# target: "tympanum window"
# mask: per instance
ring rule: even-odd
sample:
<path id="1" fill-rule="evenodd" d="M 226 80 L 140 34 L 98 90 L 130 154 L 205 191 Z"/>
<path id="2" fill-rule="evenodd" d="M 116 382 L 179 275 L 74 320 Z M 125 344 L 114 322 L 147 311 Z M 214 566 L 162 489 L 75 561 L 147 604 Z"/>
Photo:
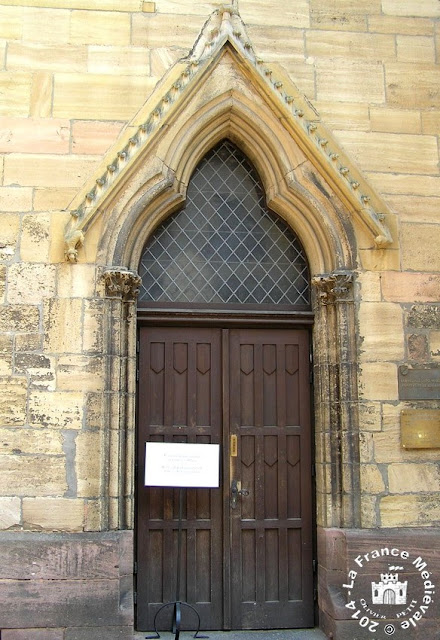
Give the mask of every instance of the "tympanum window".
<path id="1" fill-rule="evenodd" d="M 153 302 L 234 306 L 238 304 L 255 306 L 268 305 L 286 305 L 300 309 L 310 309 L 309 273 L 307 262 L 300 242 L 283 220 L 266 207 L 264 193 L 256 171 L 241 151 L 228 140 L 224 140 L 205 156 L 195 170 L 189 183 L 185 208 L 173 215 L 158 227 L 145 247 L 140 264 L 142 283 L 139 298 L 141 306 Z"/>

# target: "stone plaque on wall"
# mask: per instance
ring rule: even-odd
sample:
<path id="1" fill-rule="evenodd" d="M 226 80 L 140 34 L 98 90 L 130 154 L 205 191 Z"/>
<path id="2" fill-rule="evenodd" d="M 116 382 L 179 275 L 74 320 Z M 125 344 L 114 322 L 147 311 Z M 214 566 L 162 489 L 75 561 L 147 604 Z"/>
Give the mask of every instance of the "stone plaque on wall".
<path id="1" fill-rule="evenodd" d="M 401 440 L 403 448 L 440 448 L 440 410 L 408 410 L 401 411 Z"/>
<path id="2" fill-rule="evenodd" d="M 440 399 L 440 368 L 436 366 L 434 367 L 430 366 L 410 367 L 406 365 L 401 365 L 398 370 L 398 377 L 399 399 L 405 400 Z"/>

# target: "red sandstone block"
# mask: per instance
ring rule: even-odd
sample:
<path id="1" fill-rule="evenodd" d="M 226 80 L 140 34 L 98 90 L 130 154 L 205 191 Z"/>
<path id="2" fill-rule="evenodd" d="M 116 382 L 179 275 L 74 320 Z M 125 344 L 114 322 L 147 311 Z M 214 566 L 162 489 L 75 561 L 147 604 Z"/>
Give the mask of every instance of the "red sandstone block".
<path id="1" fill-rule="evenodd" d="M 90 154 L 95 155 L 104 154 L 116 140 L 123 126 L 123 123 L 117 122 L 78 121 L 72 124 L 72 152 L 78 154 Z"/>
<path id="2" fill-rule="evenodd" d="M 70 127 L 70 122 L 64 119 L 26 118 L 6 117 L 2 119 L 2 125 L 0 135 L 0 152 L 31 153 L 53 153 L 65 154 L 69 152 Z"/>

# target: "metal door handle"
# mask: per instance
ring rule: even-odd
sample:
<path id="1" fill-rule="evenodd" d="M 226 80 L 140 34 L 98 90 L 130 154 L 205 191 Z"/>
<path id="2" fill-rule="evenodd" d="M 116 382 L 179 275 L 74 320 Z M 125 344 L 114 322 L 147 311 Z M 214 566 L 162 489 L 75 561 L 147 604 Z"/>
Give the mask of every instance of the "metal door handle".
<path id="1" fill-rule="evenodd" d="M 237 480 L 233 479 L 231 485 L 231 496 L 230 505 L 232 509 L 235 509 L 237 505 L 237 500 L 239 495 L 245 496 L 249 496 L 249 491 L 245 489 L 239 489 L 238 486 Z"/>

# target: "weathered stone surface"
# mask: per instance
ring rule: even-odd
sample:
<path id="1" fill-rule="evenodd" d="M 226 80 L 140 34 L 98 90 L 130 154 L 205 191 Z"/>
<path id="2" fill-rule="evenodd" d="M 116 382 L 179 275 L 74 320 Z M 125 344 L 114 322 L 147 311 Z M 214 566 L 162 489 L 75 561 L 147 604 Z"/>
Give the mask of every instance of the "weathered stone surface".
<path id="1" fill-rule="evenodd" d="M 133 636 L 133 626 L 127 626 L 123 627 L 117 626 L 110 627 L 101 627 L 98 629 L 92 627 L 74 628 L 66 629 L 65 640 L 109 640 L 109 638 L 116 640 L 132 640 Z"/>
<path id="2" fill-rule="evenodd" d="M 65 580 L 26 581 L 25 585 L 19 581 L 0 581 L 0 589 L 7 602 L 15 604 L 0 611 L 0 627 L 22 627 L 26 625 L 44 627 L 48 625 L 61 626 L 76 626 L 93 623 L 97 627 L 106 625 L 131 624 L 132 613 L 120 609 L 119 580 Z"/>
<path id="3" fill-rule="evenodd" d="M 84 305 L 83 343 L 83 353 L 94 353 L 99 354 L 103 352 L 104 346 L 104 337 L 103 333 L 104 329 L 104 317 L 105 309 L 103 300 L 93 300 L 91 301 L 86 301 Z"/>
<path id="4" fill-rule="evenodd" d="M 440 96 L 438 90 L 438 72 L 433 65 L 424 65 L 418 64 L 411 67 L 407 64 L 401 63 L 387 63 L 386 68 L 386 89 L 387 99 L 390 104 L 403 108 L 418 109 L 427 109 L 438 108 L 440 105 Z"/>
<path id="5" fill-rule="evenodd" d="M 3 426 L 19 426 L 25 424 L 26 416 L 27 379 L 17 377 L 4 377 L 0 378 L 0 424 Z"/>
<path id="6" fill-rule="evenodd" d="M 0 530 L 6 530 L 15 527 L 21 524 L 21 500 L 17 497 L 2 497 L 0 500 Z"/>
<path id="7" fill-rule="evenodd" d="M 0 472 L 2 476 L 2 482 L 0 488 L 0 495 L 9 496 L 13 495 L 24 496 L 46 496 L 63 494 L 67 489 L 65 477 L 65 462 L 63 456 L 31 455 L 26 456 L 16 455 L 0 455 Z"/>
<path id="8" fill-rule="evenodd" d="M 338 139 L 350 153 L 363 169 L 370 171 L 424 174 L 432 174 L 437 171 L 436 166 L 437 162 L 436 141 L 433 136 L 422 136 L 402 134 L 368 133 L 357 131 L 343 131 L 336 134 Z M 407 152 L 411 147 L 411 153 Z"/>
<path id="9" fill-rule="evenodd" d="M 382 173 L 367 173 L 369 180 L 378 191 L 384 194 L 409 194 L 427 196 L 437 196 L 440 191 L 440 176 L 408 175 L 398 175 Z"/>
<path id="10" fill-rule="evenodd" d="M 15 362 L 14 372 L 28 377 L 31 386 L 44 388 L 51 390 L 55 390 L 55 364 L 54 359 L 43 354 L 29 353 L 21 353 L 16 355 Z"/>
<path id="11" fill-rule="evenodd" d="M 316 64 L 317 76 L 317 100 L 331 101 L 377 103 L 383 103 L 385 95 L 383 65 L 374 62 L 348 61 L 342 65 L 339 60 L 318 60 Z"/>
<path id="12" fill-rule="evenodd" d="M 433 304 L 428 304 L 424 305 L 418 304 L 420 305 L 413 305 L 408 313 L 407 320 L 408 327 L 418 328 L 440 329 L 440 306 Z"/>
<path id="13" fill-rule="evenodd" d="M 17 40 L 21 39 L 23 31 L 23 8 L 19 6 L 16 7 L 12 6 L 0 6 L 0 38 L 5 39 Z"/>
<path id="14" fill-rule="evenodd" d="M 101 454 L 102 432 L 84 432 L 79 433 L 76 439 L 76 462 L 77 492 L 79 497 L 98 497 L 101 493 L 101 476 L 102 458 Z"/>
<path id="15" fill-rule="evenodd" d="M 37 212 L 44 211 L 42 212 L 58 211 L 66 209 L 76 194 L 78 190 L 66 188 L 59 188 L 55 189 L 51 188 L 46 189 L 44 188 L 34 188 L 34 211 Z"/>
<path id="16" fill-rule="evenodd" d="M 370 131 L 371 127 L 368 103 L 332 102 L 317 100 L 313 103 L 326 126 L 331 130 L 341 129 L 346 130 L 348 121 L 349 121 L 351 130 Z"/>
<path id="17" fill-rule="evenodd" d="M 2 632 L 2 638 L 5 640 L 65 640 L 64 629 L 53 629 L 49 628 L 41 629 L 29 628 L 31 629 L 4 629 Z"/>
<path id="18" fill-rule="evenodd" d="M 53 78 L 52 73 L 45 71 L 37 71 L 33 74 L 33 78 L 30 101 L 30 115 L 39 118 L 45 118 L 51 115 L 53 94 Z"/>
<path id="19" fill-rule="evenodd" d="M 82 426 L 84 397 L 82 392 L 57 391 L 51 392 L 32 390 L 29 396 L 29 424 L 34 427 L 42 427 L 62 429 L 80 429 Z"/>
<path id="20" fill-rule="evenodd" d="M 44 429 L 26 429 L 8 428 L 10 429 L 0 428 L 1 454 L 10 454 L 19 455 L 23 454 L 40 455 L 63 455 L 63 450 L 62 445 L 63 443 L 61 434 L 52 430 Z"/>
<path id="21" fill-rule="evenodd" d="M 0 533 L 0 555 L 1 561 L 0 580 L 26 580 L 32 571 L 35 580 L 90 579 L 113 579 L 120 575 L 129 575 L 133 570 L 132 542 L 133 538 L 132 532 L 118 532 L 88 533 L 77 534 L 21 533 Z M 130 564 L 128 572 L 126 565 L 127 560 Z"/>
<path id="22" fill-rule="evenodd" d="M 362 361 L 371 361 L 376 362 L 377 360 L 390 361 L 399 360 L 403 358 L 404 350 L 404 345 L 402 333 L 403 319 L 402 309 L 398 304 L 379 302 L 362 303 L 359 314 L 359 332 L 362 343 L 361 346 L 361 357 Z"/>
<path id="23" fill-rule="evenodd" d="M 97 392 L 103 390 L 105 384 L 104 373 L 104 358 L 97 356 L 66 355 L 58 357 L 59 367 L 57 373 L 58 388 L 61 390 L 90 392 Z"/>
<path id="24" fill-rule="evenodd" d="M 128 583 L 125 577 L 132 575 L 133 567 L 132 544 L 134 538 L 131 531 L 92 534 L 88 533 L 74 534 L 39 534 L 28 532 L 0 533 L 0 592 L 7 603 L 14 602 L 14 607 L 3 607 L 0 612 L 0 628 L 51 627 L 129 626 L 133 624 L 132 581 Z M 127 574 L 127 561 L 130 566 Z"/>
<path id="25" fill-rule="evenodd" d="M 440 223 L 440 218 L 439 208 L 440 206 L 440 197 L 428 197 L 426 194 L 425 197 L 406 195 L 393 195 L 387 197 L 387 201 L 394 210 L 399 212 L 400 219 L 405 222 L 430 223 Z"/>
<path id="26" fill-rule="evenodd" d="M 11 154 L 5 158 L 4 180 L 6 185 L 17 184 L 24 186 L 47 187 L 75 187 L 79 188 L 92 173 L 97 164 L 99 159 L 93 159 L 89 156 L 84 157 L 77 155 L 66 155 L 61 159 L 55 155 L 25 154 Z M 77 117 L 72 110 L 70 117 Z"/>
<path id="27" fill-rule="evenodd" d="M 121 12 L 115 13 L 99 11 L 90 11 L 90 2 L 87 7 L 88 11 L 73 11 L 71 15 L 70 30 L 70 42 L 74 44 L 107 45 L 111 42 L 114 46 L 117 45 L 126 46 L 130 44 L 130 14 Z M 120 5 L 120 9 L 125 8 L 125 5 Z"/>
<path id="28" fill-rule="evenodd" d="M 417 134 L 421 132 L 421 112 L 414 110 L 414 111 L 395 109 L 375 108 L 370 109 L 371 126 L 372 131 L 377 131 L 397 133 Z"/>
<path id="29" fill-rule="evenodd" d="M 58 9 L 42 8 L 26 6 L 23 10 L 23 42 L 34 42 L 37 38 L 39 43 L 56 44 L 65 45 L 69 40 L 70 12 L 67 7 L 64 9 Z M 37 32 L 38 38 L 35 37 Z"/>
<path id="30" fill-rule="evenodd" d="M 433 110 L 435 111 L 422 112 L 422 129 L 423 133 L 428 134 L 436 135 L 440 128 L 440 110 Z"/>
<path id="31" fill-rule="evenodd" d="M 428 35 L 432 36 L 433 32 L 433 20 L 421 17 L 413 17 L 414 13 L 410 16 L 400 16 L 370 15 L 368 19 L 369 27 L 370 31 L 382 33 L 387 33 L 407 35 Z"/>
<path id="32" fill-rule="evenodd" d="M 78 121 L 72 124 L 72 152 L 80 154 L 88 154 L 95 155 L 104 154 L 116 140 L 118 135 L 121 131 L 123 124 L 118 122 L 82 121 Z"/>
<path id="33" fill-rule="evenodd" d="M 418 463 L 410 463 L 392 464 L 388 466 L 388 474 L 389 490 L 391 494 L 410 493 L 419 493 L 440 492 L 440 470 L 437 464 L 429 463 Z"/>
<path id="34" fill-rule="evenodd" d="M 9 304 L 38 304 L 45 298 L 55 295 L 55 266 L 46 264 L 34 264 L 18 263 L 10 266 L 9 271 L 8 300 Z M 32 287 L 28 286 L 32 281 Z"/>
<path id="35" fill-rule="evenodd" d="M 397 60 L 402 62 L 421 63 L 425 64 L 429 62 L 435 63 L 435 44 L 432 37 L 405 35 L 398 35 L 396 39 L 397 47 Z"/>
<path id="36" fill-rule="evenodd" d="M 395 364 L 384 362 L 366 362 L 362 364 L 360 382 L 361 396 L 367 400 L 397 400 L 398 396 L 397 369 Z"/>
<path id="37" fill-rule="evenodd" d="M 385 300 L 395 302 L 437 302 L 440 298 L 440 276 L 434 274 L 394 272 L 383 273 L 381 278 L 382 286 L 382 292 Z"/>
<path id="38" fill-rule="evenodd" d="M 29 105 L 31 93 L 32 81 L 32 74 L 27 72 L 20 71 L 8 72 L 3 71 L 0 77 L 0 116 L 27 117 L 29 114 Z"/>
<path id="39" fill-rule="evenodd" d="M 375 494 L 380 494 L 385 490 L 385 486 L 383 478 L 381 473 L 377 466 L 373 464 L 361 464 L 360 468 L 361 484 L 361 491 L 367 493 Z"/>
<path id="40" fill-rule="evenodd" d="M 9 261 L 14 256 L 20 227 L 20 218 L 18 214 L 10 213 L 2 213 L 2 223 L 0 235 L 0 260 L 5 261 Z"/>
<path id="41" fill-rule="evenodd" d="M 438 498 L 438 493 L 428 493 L 424 494 L 417 494 L 393 495 L 385 496 L 380 499 L 380 513 L 382 526 L 387 527 L 422 526 L 435 526 L 440 520 L 440 506 Z"/>
<path id="42" fill-rule="evenodd" d="M 306 34 L 306 45 L 308 55 L 314 56 L 318 59 L 333 58 L 344 58 L 340 61 L 343 66 L 346 60 L 350 59 L 354 60 L 358 58 L 368 60 L 376 59 L 385 60 L 395 60 L 394 39 L 391 35 L 336 31 L 329 32 L 309 30 Z"/>
<path id="43" fill-rule="evenodd" d="M 82 531 L 84 523 L 84 500 L 63 498 L 23 498 L 23 529 L 28 530 L 63 531 Z"/>
<path id="44" fill-rule="evenodd" d="M 65 262 L 58 266 L 58 283 L 57 292 L 59 298 L 93 298 L 95 294 L 96 269 L 95 265 L 85 264 L 76 264 L 73 268 L 70 263 Z"/>
<path id="45" fill-rule="evenodd" d="M 0 134 L 0 152 L 51 153 L 65 154 L 69 152 L 70 124 L 67 120 L 60 120 L 45 118 L 4 118 L 2 122 L 2 130 Z M 30 210 L 31 206 L 22 210 Z M 0 207 L 3 201 L 0 198 Z"/>
<path id="46" fill-rule="evenodd" d="M 157 79 L 147 77 L 127 76 L 115 76 L 95 74 L 55 74 L 53 114 L 58 117 L 68 117 L 78 119 L 126 120 L 133 116 L 139 108 L 156 83 Z"/>
<path id="47" fill-rule="evenodd" d="M 22 261 L 28 262 L 43 263 L 48 261 L 50 244 L 50 234 L 49 230 L 50 224 L 50 215 L 42 214 L 37 215 L 33 214 L 23 216 L 22 227 L 22 231 L 20 245 L 20 254 Z M 39 303 L 41 300 L 36 291 L 34 294 Z M 55 267 L 47 265 L 47 269 L 53 269 Z"/>
<path id="48" fill-rule="evenodd" d="M 77 353 L 81 352 L 82 307 L 82 299 L 59 299 L 53 298 L 44 302 L 44 328 L 45 332 L 44 345 L 46 350 L 50 353 Z"/>
<path id="49" fill-rule="evenodd" d="M 141 47 L 126 47 L 104 46 L 90 46 L 88 49 L 88 69 L 89 73 L 119 75 L 150 75 L 150 58 L 148 49 Z"/>
<path id="50" fill-rule="evenodd" d="M 416 271 L 424 271 L 431 272 L 433 264 L 437 264 L 440 259 L 440 227 L 432 224 L 419 225 L 415 224 L 402 224 L 402 261 L 404 269 L 408 269 Z M 421 252 L 418 248 L 422 246 L 430 246 L 430 251 Z"/>
<path id="51" fill-rule="evenodd" d="M 0 187 L 0 211 L 5 212 L 11 212 L 16 211 L 20 212 L 32 210 L 32 188 L 10 187 Z M 0 134 L 0 145 L 1 147 L 3 136 L 3 131 Z"/>
<path id="52" fill-rule="evenodd" d="M 430 17 L 440 17 L 440 8 L 438 4 L 435 0 L 423 0 L 419 1 L 415 0 L 383 0 L 382 5 L 382 10 L 384 14 L 395 16 L 405 16 L 409 15 L 413 16 Z"/>
<path id="53" fill-rule="evenodd" d="M 408 354 L 409 358 L 418 362 L 423 362 L 429 360 L 429 350 L 428 339 L 426 335 L 422 334 L 410 334 L 407 339 L 408 349 Z"/>
<path id="54" fill-rule="evenodd" d="M 84 47 L 80 47 L 57 45 L 57 46 L 33 43 L 11 43 L 9 49 L 7 63 L 8 70 L 24 69 L 23 68 L 55 72 L 58 71 L 63 72 L 66 68 L 70 68 L 74 72 L 84 72 L 87 68 L 87 52 Z"/>

